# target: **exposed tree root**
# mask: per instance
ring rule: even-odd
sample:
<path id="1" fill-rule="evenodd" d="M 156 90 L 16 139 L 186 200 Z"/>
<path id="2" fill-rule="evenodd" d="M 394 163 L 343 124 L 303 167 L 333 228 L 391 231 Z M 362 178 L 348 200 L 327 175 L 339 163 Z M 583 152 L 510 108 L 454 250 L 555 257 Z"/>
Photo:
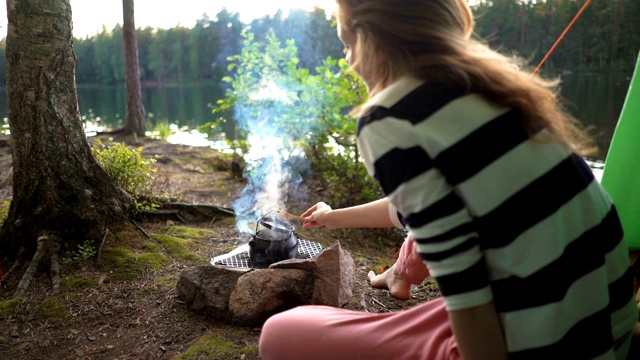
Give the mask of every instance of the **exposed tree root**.
<path id="1" fill-rule="evenodd" d="M 213 222 L 224 217 L 235 216 L 233 209 L 223 207 L 208 205 L 199 205 L 179 203 L 166 203 L 160 204 L 159 208 L 148 211 L 141 212 L 140 217 L 146 220 L 177 220 L 184 223 L 193 222 Z"/>
<path id="2" fill-rule="evenodd" d="M 14 293 L 14 297 L 22 297 L 33 280 L 39 264 L 47 255 L 50 262 L 50 274 L 54 296 L 60 295 L 60 271 L 58 255 L 58 251 L 60 247 L 60 240 L 57 236 L 44 234 L 37 239 L 37 249 L 25 273 L 19 283 Z"/>
<path id="3" fill-rule="evenodd" d="M 58 255 L 60 248 L 60 241 L 52 241 L 50 252 L 50 258 L 51 262 L 50 267 L 50 274 L 53 294 L 56 296 L 61 293 L 60 285 L 61 281 L 59 256 Z"/>

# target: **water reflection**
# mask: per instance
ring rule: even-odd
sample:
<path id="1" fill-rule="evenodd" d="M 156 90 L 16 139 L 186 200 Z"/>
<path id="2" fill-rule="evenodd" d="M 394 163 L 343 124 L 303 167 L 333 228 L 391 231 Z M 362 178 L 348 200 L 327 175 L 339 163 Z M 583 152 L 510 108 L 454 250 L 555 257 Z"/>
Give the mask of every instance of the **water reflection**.
<path id="1" fill-rule="evenodd" d="M 203 84 L 142 86 L 143 103 L 149 117 L 146 128 L 153 129 L 159 122 L 166 122 L 170 126 L 172 133 L 167 140 L 173 143 L 196 146 L 207 146 L 227 152 L 231 151 L 224 140 L 224 135 L 234 140 L 237 129 L 231 120 L 221 124 L 221 132 L 213 140 L 197 131 L 198 126 L 215 120 L 215 116 L 211 113 L 211 105 L 224 96 L 224 92 L 220 84 Z M 631 74 L 564 74 L 562 78 L 562 95 L 568 102 L 567 107 L 583 124 L 594 127 L 594 136 L 600 151 L 591 159 L 595 165 L 604 162 L 630 82 Z M 118 128 L 124 126 L 125 102 L 126 91 L 123 86 L 77 86 L 80 112 L 88 135 L 101 131 Z M 0 117 L 4 118 L 3 130 L 8 132 L 7 118 L 6 88 L 0 88 Z M 149 137 L 160 136 L 150 130 Z"/>
<path id="2" fill-rule="evenodd" d="M 169 135 L 165 137 L 160 130 L 149 130 L 145 132 L 146 136 L 153 139 L 163 139 L 172 144 L 200 147 L 209 147 L 215 150 L 226 153 L 232 153 L 235 151 L 230 148 L 223 135 L 219 136 L 214 139 L 209 138 L 207 134 L 200 132 L 196 129 L 192 129 L 186 126 L 180 127 L 176 124 L 169 124 Z M 95 121 L 84 119 L 84 123 L 85 133 L 87 137 L 96 136 L 99 132 L 111 130 L 111 127 L 105 127 L 99 120 Z M 6 133 L 8 133 L 8 124 Z"/>
<path id="3" fill-rule="evenodd" d="M 571 74 L 562 76 L 562 95 L 567 101 L 567 109 L 583 124 L 591 128 L 591 135 L 594 139 L 599 151 L 593 155 L 593 160 L 604 161 L 610 145 L 631 80 L 631 74 L 619 74 Z"/>
<path id="4" fill-rule="evenodd" d="M 210 139 L 206 134 L 202 133 L 195 129 L 190 129 L 187 127 L 179 128 L 177 125 L 173 124 L 169 126 L 172 130 L 172 133 L 166 139 L 169 143 L 193 146 L 209 147 L 218 151 L 226 153 L 233 153 L 234 149 L 230 148 L 223 135 L 217 139 Z M 153 137 L 158 135 L 151 132 L 147 132 L 147 136 Z"/>

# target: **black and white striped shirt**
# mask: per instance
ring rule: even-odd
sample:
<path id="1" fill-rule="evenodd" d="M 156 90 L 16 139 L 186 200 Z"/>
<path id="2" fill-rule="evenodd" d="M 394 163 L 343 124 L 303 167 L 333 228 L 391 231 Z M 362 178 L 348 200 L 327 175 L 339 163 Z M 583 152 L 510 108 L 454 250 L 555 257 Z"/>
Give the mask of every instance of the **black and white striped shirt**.
<path id="1" fill-rule="evenodd" d="M 548 136 L 547 130 L 541 130 L 531 139 L 524 130 L 520 113 L 516 110 L 496 107 L 477 94 L 465 94 L 462 90 L 444 85 L 427 83 L 411 78 L 402 78 L 371 99 L 369 110 L 358 122 L 358 145 L 368 172 L 378 180 L 391 203 L 396 206 L 430 271 L 437 281 L 449 311 L 479 306 L 493 300 L 503 323 L 508 350 L 512 359 L 540 359 L 567 353 L 577 358 L 612 358 L 611 342 L 630 330 L 638 318 L 629 266 L 628 251 L 615 208 L 582 158 Z"/>

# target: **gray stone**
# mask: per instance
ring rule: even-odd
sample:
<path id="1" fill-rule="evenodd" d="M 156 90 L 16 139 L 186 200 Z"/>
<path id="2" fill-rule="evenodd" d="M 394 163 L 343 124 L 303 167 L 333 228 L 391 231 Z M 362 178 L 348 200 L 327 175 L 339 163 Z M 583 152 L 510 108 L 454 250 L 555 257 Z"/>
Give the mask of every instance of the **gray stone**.
<path id="1" fill-rule="evenodd" d="M 248 271 L 237 271 L 211 266 L 199 266 L 197 267 L 187 268 L 182 271 L 176 286 L 179 293 L 190 309 L 201 312 L 220 320 L 231 321 L 231 316 L 228 305 L 231 293 L 236 285 L 237 280 Z"/>

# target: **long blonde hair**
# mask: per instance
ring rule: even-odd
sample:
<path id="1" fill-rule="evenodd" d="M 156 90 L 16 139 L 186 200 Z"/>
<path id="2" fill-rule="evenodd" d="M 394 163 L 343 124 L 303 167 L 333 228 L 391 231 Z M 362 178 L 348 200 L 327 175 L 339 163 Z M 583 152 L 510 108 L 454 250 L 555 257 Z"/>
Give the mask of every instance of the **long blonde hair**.
<path id="1" fill-rule="evenodd" d="M 466 0 L 336 0 L 338 7 L 338 19 L 343 27 L 354 34 L 357 39 L 351 66 L 366 69 L 367 75 L 374 79 L 374 86 L 368 90 L 371 97 L 401 76 L 409 75 L 428 81 L 455 85 L 474 93 L 480 94 L 495 105 L 518 109 L 522 112 L 524 125 L 531 136 L 542 127 L 547 128 L 554 138 L 582 152 L 592 151 L 590 140 L 580 125 L 563 107 L 558 92 L 558 80 L 547 80 L 523 70 L 524 63 L 515 57 L 509 57 L 491 49 L 479 40 L 472 39 L 474 27 L 474 19 Z M 360 115 L 366 111 L 366 103 L 355 112 Z"/>

